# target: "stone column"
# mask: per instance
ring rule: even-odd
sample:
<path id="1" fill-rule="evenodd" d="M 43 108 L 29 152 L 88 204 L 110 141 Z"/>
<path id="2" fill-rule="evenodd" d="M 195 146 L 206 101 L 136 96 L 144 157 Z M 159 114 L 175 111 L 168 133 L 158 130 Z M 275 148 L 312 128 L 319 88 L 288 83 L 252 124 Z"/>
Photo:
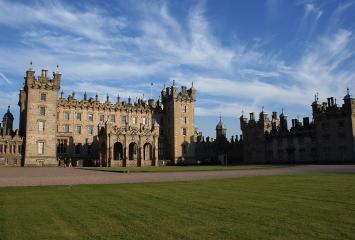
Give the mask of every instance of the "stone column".
<path id="1" fill-rule="evenodd" d="M 158 166 L 158 137 L 156 136 L 154 136 L 154 146 L 153 144 L 154 153 L 153 157 L 155 166 Z"/>

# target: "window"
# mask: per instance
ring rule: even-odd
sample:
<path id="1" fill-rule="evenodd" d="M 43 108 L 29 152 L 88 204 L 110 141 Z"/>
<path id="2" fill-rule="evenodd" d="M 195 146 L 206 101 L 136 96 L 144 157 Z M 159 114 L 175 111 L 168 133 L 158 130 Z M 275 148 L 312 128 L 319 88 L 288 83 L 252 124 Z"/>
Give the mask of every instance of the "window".
<path id="1" fill-rule="evenodd" d="M 87 133 L 90 135 L 94 134 L 93 133 L 93 127 L 94 126 L 91 125 L 87 126 Z"/>
<path id="2" fill-rule="evenodd" d="M 181 120 L 182 124 L 187 124 L 187 117 L 182 117 Z"/>
<path id="3" fill-rule="evenodd" d="M 143 125 L 149 125 L 148 120 L 146 117 L 143 117 L 142 120 Z"/>
<path id="4" fill-rule="evenodd" d="M 69 121 L 69 112 L 64 112 L 64 121 Z"/>
<path id="5" fill-rule="evenodd" d="M 132 120 L 132 124 L 136 124 L 137 122 L 137 117 L 133 117 Z"/>
<path id="6" fill-rule="evenodd" d="M 82 126 L 78 125 L 76 127 L 76 132 L 77 134 L 81 134 L 81 127 Z"/>
<path id="7" fill-rule="evenodd" d="M 125 124 L 126 122 L 126 116 L 122 116 L 121 119 L 121 124 Z"/>
<path id="8" fill-rule="evenodd" d="M 39 121 L 38 124 L 38 128 L 40 132 L 43 132 L 45 128 L 45 122 L 43 121 Z"/>
<path id="9" fill-rule="evenodd" d="M 44 154 L 44 142 L 38 142 L 38 154 Z"/>
<path id="10" fill-rule="evenodd" d="M 88 115 L 88 121 L 93 121 L 93 115 L 94 114 L 90 113 Z"/>
<path id="11" fill-rule="evenodd" d="M 110 115 L 110 121 L 111 123 L 115 123 L 115 115 L 111 114 L 113 115 Z"/>
<path id="12" fill-rule="evenodd" d="M 187 129 L 186 128 L 182 128 L 182 135 L 185 136 L 187 135 Z"/>
<path id="13" fill-rule="evenodd" d="M 64 133 L 68 133 L 69 131 L 69 125 L 67 124 L 66 123 L 63 127 L 63 129 Z"/>
<path id="14" fill-rule="evenodd" d="M 3 153 L 3 145 L 1 143 L 0 148 L 0 153 Z"/>
<path id="15" fill-rule="evenodd" d="M 185 114 L 187 111 L 187 106 L 185 104 L 182 109 L 182 110 Z"/>
<path id="16" fill-rule="evenodd" d="M 100 122 L 104 122 L 104 115 L 102 113 L 100 116 Z"/>
<path id="17" fill-rule="evenodd" d="M 40 106 L 40 114 L 41 116 L 45 116 L 45 107 L 44 106 Z"/>
<path id="18" fill-rule="evenodd" d="M 41 93 L 40 100 L 44 102 L 46 101 L 46 93 Z"/>
<path id="19" fill-rule="evenodd" d="M 81 121 L 81 113 L 76 113 L 76 119 L 77 121 Z"/>

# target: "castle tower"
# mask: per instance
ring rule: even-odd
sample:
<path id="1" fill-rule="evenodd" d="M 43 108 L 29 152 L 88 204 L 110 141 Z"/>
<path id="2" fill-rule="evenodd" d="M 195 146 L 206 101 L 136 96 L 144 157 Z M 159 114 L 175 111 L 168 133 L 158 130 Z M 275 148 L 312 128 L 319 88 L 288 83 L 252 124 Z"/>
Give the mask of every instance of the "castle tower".
<path id="1" fill-rule="evenodd" d="M 11 112 L 10 111 L 10 106 L 8 106 L 8 109 L 6 113 L 4 114 L 2 123 L 3 129 L 3 133 L 4 135 L 8 135 L 12 134 L 13 128 L 13 122 L 14 118 Z"/>
<path id="2" fill-rule="evenodd" d="M 162 93 L 162 101 L 164 108 L 165 119 L 167 119 L 168 125 L 170 127 L 167 134 L 168 136 L 168 145 L 170 154 L 170 158 L 175 164 L 181 162 L 185 162 L 189 159 L 193 159 L 194 152 L 193 151 L 193 136 L 195 132 L 194 110 L 196 98 L 196 91 L 193 86 L 188 90 L 185 85 L 181 87 L 181 91 L 178 91 L 174 81 L 172 86 L 163 90 Z"/>
<path id="3" fill-rule="evenodd" d="M 23 151 L 25 157 L 24 162 L 24 166 L 57 166 L 56 151 L 57 116 L 57 98 L 61 83 L 61 75 L 58 69 L 53 74 L 53 79 L 48 79 L 48 70 L 42 70 L 41 75 L 37 79 L 35 76 L 35 71 L 30 67 L 26 72 L 24 88 L 20 92 L 19 96 L 20 116 L 20 132 L 25 141 Z"/>
<path id="4" fill-rule="evenodd" d="M 226 132 L 227 130 L 225 126 L 222 122 L 221 118 L 221 114 L 220 116 L 220 120 L 216 127 L 216 139 L 225 138 L 226 138 Z"/>
<path id="5" fill-rule="evenodd" d="M 249 120 L 242 115 L 240 118 L 241 130 L 242 130 L 244 147 L 243 150 L 244 158 L 246 163 L 265 163 L 266 158 L 265 147 L 265 133 L 270 132 L 272 128 L 271 122 L 268 117 L 267 113 L 262 110 L 259 115 L 259 120 L 257 121 L 255 120 L 254 113 L 250 113 L 250 118 Z"/>

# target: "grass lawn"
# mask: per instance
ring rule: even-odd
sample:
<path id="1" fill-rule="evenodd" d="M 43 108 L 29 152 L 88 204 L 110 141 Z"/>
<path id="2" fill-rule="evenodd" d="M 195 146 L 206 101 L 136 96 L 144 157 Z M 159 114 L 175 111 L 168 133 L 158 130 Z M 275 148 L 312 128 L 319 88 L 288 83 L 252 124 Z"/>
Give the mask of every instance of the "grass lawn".
<path id="1" fill-rule="evenodd" d="M 220 166 L 222 165 L 212 166 L 205 165 L 201 166 L 164 166 L 156 167 L 152 166 L 138 167 L 86 167 L 82 169 L 103 171 L 127 173 L 128 172 L 132 173 L 139 172 L 169 172 L 190 171 L 202 171 L 225 170 L 242 170 L 263 169 L 267 168 L 284 167 L 288 165 L 247 165 L 225 166 Z"/>
<path id="2" fill-rule="evenodd" d="M 301 175 L 249 177 L 234 179 L 184 182 L 104 185 L 58 186 L 34 187 L 16 187 L 0 188 L 0 239 L 153 239 L 298 239 L 355 239 L 355 174 L 315 174 L 313 175 Z"/>

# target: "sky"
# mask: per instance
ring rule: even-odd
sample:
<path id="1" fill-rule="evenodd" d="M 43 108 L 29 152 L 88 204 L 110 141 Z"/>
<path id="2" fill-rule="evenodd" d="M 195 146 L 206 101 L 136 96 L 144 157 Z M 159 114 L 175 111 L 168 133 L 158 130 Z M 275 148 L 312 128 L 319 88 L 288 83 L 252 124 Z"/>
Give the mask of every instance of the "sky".
<path id="1" fill-rule="evenodd" d="M 23 85 L 25 72 L 32 61 L 38 76 L 42 68 L 54 72 L 58 64 L 62 75 L 62 87 L 67 97 L 73 90 L 80 99 L 85 90 L 90 98 L 97 93 L 103 101 L 108 93 L 114 100 L 118 94 L 123 98 L 144 96 L 149 99 L 151 92 L 149 83 L 153 83 L 152 96 L 157 100 L 164 85 L 170 86 L 174 79 L 178 85 L 191 86 L 192 82 L 197 91 L 196 114 L 196 127 L 206 136 L 215 136 L 215 127 L 219 120 L 220 112 L 227 129 L 227 136 L 240 134 L 239 118 L 244 111 L 245 116 L 254 111 L 257 116 L 262 109 L 270 115 L 274 110 L 280 114 L 282 110 L 291 118 L 300 118 L 311 115 L 310 105 L 314 99 L 314 94 L 318 92 L 320 101 L 325 101 L 327 97 L 334 96 L 340 106 L 347 87 L 355 93 L 355 1 L 344 1 L 326 0 L 322 1 L 240 0 L 187 0 L 171 1 L 167 0 L 77 1 L 14 1 L 0 0 L 0 115 L 10 105 L 15 118 L 19 118 L 18 94 Z"/>

